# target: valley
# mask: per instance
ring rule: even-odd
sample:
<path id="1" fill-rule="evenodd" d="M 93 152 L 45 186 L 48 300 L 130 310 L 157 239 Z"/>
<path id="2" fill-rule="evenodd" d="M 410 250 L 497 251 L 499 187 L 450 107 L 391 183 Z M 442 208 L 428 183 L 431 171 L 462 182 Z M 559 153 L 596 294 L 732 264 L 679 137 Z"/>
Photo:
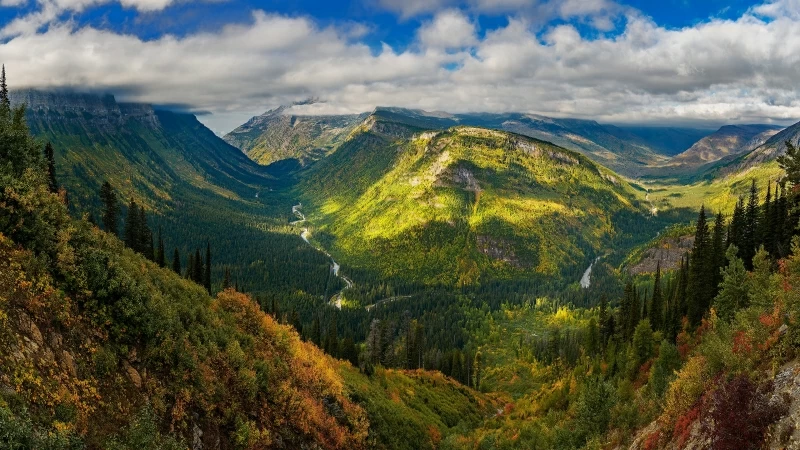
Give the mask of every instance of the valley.
<path id="1" fill-rule="evenodd" d="M 740 198 L 769 188 L 776 206 L 759 206 L 763 194 L 752 197 L 753 213 L 772 218 L 780 197 L 774 183 L 785 171 L 768 137 L 782 133 L 771 127 L 748 127 L 733 139 L 694 129 L 622 130 L 594 123 L 518 115 L 437 115 L 396 108 L 379 108 L 369 114 L 321 119 L 292 116 L 289 124 L 316 124 L 288 131 L 283 110 L 269 112 L 227 142 L 258 139 L 255 130 L 280 124 L 268 138 L 240 152 L 209 132 L 193 116 L 117 102 L 111 97 L 25 93 L 31 133 L 56 147 L 55 168 L 70 210 L 55 196 L 43 197 L 89 241 L 70 243 L 80 254 L 98 246 L 123 255 L 117 264 L 144 264 L 140 281 L 154 297 L 164 289 L 169 300 L 152 308 L 165 317 L 174 317 L 171 307 L 199 309 L 169 326 L 177 333 L 196 333 L 197 357 L 206 372 L 217 363 L 237 374 L 230 402 L 248 402 L 238 395 L 295 395 L 316 412 L 304 419 L 312 425 L 279 431 L 265 427 L 248 438 L 255 449 L 284 442 L 328 448 L 610 448 L 602 442 L 627 445 L 634 434 L 657 429 L 663 445 L 679 438 L 663 433 L 672 418 L 688 413 L 683 396 L 703 402 L 679 380 L 696 375 L 696 360 L 736 357 L 736 363 L 720 360 L 707 374 L 760 368 L 772 357 L 710 346 L 737 331 L 772 336 L 780 326 L 763 318 L 769 302 L 738 307 L 739 322 L 713 326 L 707 339 L 691 331 L 718 319 L 710 303 L 724 296 L 724 285 L 710 298 L 688 273 L 696 264 L 698 211 L 703 205 L 708 215 L 707 233 L 718 233 L 713 217 L 718 211 L 730 216 Z M 89 379 L 106 397 L 123 385 L 139 394 L 173 383 L 156 371 L 163 351 L 180 355 L 173 337 L 130 338 L 127 329 L 114 329 L 96 344 L 115 359 L 102 374 L 64 375 L 74 383 Z M 101 181 L 109 181 L 122 200 L 129 197 L 146 207 L 153 227 L 177 252 L 178 273 L 156 267 L 90 222 L 105 213 L 97 193 Z M 200 433 L 204 442 L 242 427 L 239 405 L 219 413 L 191 416 L 170 437 Z M 181 255 L 205 244 L 214 250 L 210 295 L 195 285 Z M 284 353 L 297 384 L 273 391 L 263 374 L 284 369 L 240 355 L 244 348 L 267 359 Z M 159 392 L 155 397 L 166 406 L 186 402 L 196 412 L 207 402 L 202 384 L 181 385 L 189 400 Z M 653 145 L 659 133 L 699 140 L 685 151 Z M 238 337 L 204 342 L 204 319 L 223 324 Z M 757 235 L 777 256 L 792 261 L 786 234 L 774 243 L 760 230 Z M 659 168 L 687 165 L 693 152 L 704 161 L 681 176 Z M 109 323 L 129 323 L 131 302 L 112 310 Z M 286 132 L 306 135 L 292 146 L 274 144 Z M 268 413 L 296 424 L 298 411 L 274 409 Z M 616 140 L 628 140 L 617 155 L 599 144 Z M 710 299 L 697 314 L 687 292 Z M 760 143 L 748 152 L 731 150 L 732 141 Z M 79 266 L 92 280 L 96 269 L 84 255 Z M 20 227 L 6 226 L 12 240 L 28 239 Z M 74 292 L 56 271 L 47 282 Z M 94 288 L 75 297 L 88 302 L 105 291 Z M 7 332 L 24 340 L 31 332 L 14 324 Z M 36 387 L 25 387 L 30 404 L 36 406 Z M 595 140 L 591 145 L 569 133 L 578 130 Z M 288 349 L 251 347 L 285 341 Z M 136 327 L 147 327 L 157 316 L 146 315 Z M 713 260 L 717 268 L 731 269 L 718 254 Z M 752 270 L 768 270 L 751 254 Z M 177 414 L 173 407 L 146 414 Z M 87 365 L 92 357 L 70 353 Z M 137 295 L 119 287 L 125 299 Z M 89 410 L 78 421 L 97 417 Z M 615 157 L 634 162 L 609 164 Z M 792 284 L 792 272 L 779 274 Z M 262 323 L 261 332 L 247 321 Z"/>

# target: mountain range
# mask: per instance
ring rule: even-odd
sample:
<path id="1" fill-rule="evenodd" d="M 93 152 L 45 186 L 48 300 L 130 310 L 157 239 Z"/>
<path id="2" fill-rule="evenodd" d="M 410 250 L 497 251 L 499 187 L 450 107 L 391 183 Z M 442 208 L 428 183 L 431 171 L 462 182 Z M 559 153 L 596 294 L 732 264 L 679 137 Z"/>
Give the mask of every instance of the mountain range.
<path id="1" fill-rule="evenodd" d="M 607 443 L 639 449 L 702 445 L 728 421 L 705 422 L 720 411 L 736 411 L 774 443 L 794 434 L 798 379 L 791 349 L 796 335 L 796 256 L 776 265 L 765 252 L 746 263 L 719 245 L 702 249 L 689 242 L 712 242 L 723 228 L 694 226 L 710 219 L 699 207 L 725 212 L 758 179 L 757 205 L 767 180 L 782 173 L 774 159 L 800 138 L 800 126 L 739 125 L 705 129 L 618 126 L 525 114 L 454 114 L 385 107 L 357 116 L 303 116 L 284 106 L 252 119 L 222 139 L 190 114 L 117 101 L 110 95 L 23 91 L 12 93 L 13 104 L 26 104 L 34 154 L 20 174 L 0 164 L 0 341 L 0 437 L 34 448 L 252 448 L 603 448 Z M 98 190 L 108 180 L 123 206 L 132 200 L 145 207 L 146 220 L 178 255 L 178 268 L 159 267 L 95 224 L 103 211 Z M 792 232 L 773 238 L 765 224 L 790 224 L 793 209 L 784 200 L 753 209 L 746 224 L 764 245 L 784 249 Z M 687 311 L 706 290 L 699 271 L 710 260 L 723 283 L 692 325 Z M 198 286 L 185 269 L 190 255 L 211 265 L 211 287 Z M 625 270 L 635 255 L 669 254 L 671 266 L 648 260 L 645 270 Z M 0 134 L 20 139 L 24 130 L 0 113 Z M 46 140 L 55 148 L 53 173 L 39 154 Z M 710 253 L 685 263 L 684 250 Z M 784 413 L 772 399 L 785 399 L 793 406 Z M 784 427 L 789 431 L 767 435 L 766 426 Z M 44 173 L 51 174 L 63 190 L 53 189 Z M 722 394 L 744 392 L 746 403 Z M 681 253 L 662 251 L 678 242 Z"/>

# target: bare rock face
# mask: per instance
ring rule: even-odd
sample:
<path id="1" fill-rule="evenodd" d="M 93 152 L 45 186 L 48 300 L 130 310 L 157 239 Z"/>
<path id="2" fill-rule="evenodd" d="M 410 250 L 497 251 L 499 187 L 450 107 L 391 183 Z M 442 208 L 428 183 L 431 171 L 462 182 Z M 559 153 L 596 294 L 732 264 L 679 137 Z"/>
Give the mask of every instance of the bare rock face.
<path id="1" fill-rule="evenodd" d="M 511 244 L 505 241 L 488 236 L 480 235 L 476 237 L 477 243 L 477 247 L 482 253 L 495 260 L 499 260 L 507 263 L 516 268 L 521 268 L 522 265 Z"/>
<path id="2" fill-rule="evenodd" d="M 102 95 L 96 94 L 51 91 L 23 90 L 9 93 L 13 105 L 25 104 L 29 122 L 41 120 L 45 121 L 53 116 L 60 116 L 61 120 L 69 124 L 83 127 L 88 130 L 96 129 L 111 133 L 129 121 L 136 121 L 152 129 L 160 127 L 160 123 L 151 104 L 118 103 L 113 95 L 107 94 Z"/>
<path id="3" fill-rule="evenodd" d="M 127 361 L 123 361 L 123 366 L 129 378 L 134 385 L 138 388 L 142 388 L 142 380 L 141 376 L 137 370 Z"/>
<path id="4" fill-rule="evenodd" d="M 775 377 L 774 384 L 773 400 L 778 401 L 782 398 L 789 399 L 788 414 L 770 428 L 768 445 L 764 447 L 771 450 L 794 449 L 800 448 L 800 362 L 795 361 L 784 366 Z"/>
<path id="5" fill-rule="evenodd" d="M 659 263 L 662 270 L 673 270 L 678 268 L 680 264 L 681 258 L 691 251 L 694 244 L 694 236 L 683 236 L 679 238 L 670 238 L 665 240 L 657 247 L 651 248 L 645 251 L 640 262 L 630 268 L 629 273 L 636 275 L 655 272 Z"/>

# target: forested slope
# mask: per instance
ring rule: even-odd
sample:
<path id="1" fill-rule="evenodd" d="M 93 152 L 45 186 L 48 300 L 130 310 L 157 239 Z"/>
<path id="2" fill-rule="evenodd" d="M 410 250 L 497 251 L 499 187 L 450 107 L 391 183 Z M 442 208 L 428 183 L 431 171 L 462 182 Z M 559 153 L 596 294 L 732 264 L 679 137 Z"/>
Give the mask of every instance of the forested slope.
<path id="1" fill-rule="evenodd" d="M 400 277 L 428 284 L 467 285 L 494 279 L 546 276 L 573 276 L 597 256 L 607 251 L 613 242 L 624 243 L 662 228 L 669 218 L 652 217 L 642 201 L 642 195 L 620 177 L 578 154 L 548 143 L 509 133 L 469 127 L 458 127 L 443 131 L 425 131 L 411 124 L 407 118 L 396 120 L 383 112 L 370 117 L 337 151 L 305 173 L 299 188 L 307 204 L 312 207 L 312 236 L 352 267 L 372 268 L 386 277 Z"/>
<path id="2" fill-rule="evenodd" d="M 390 385 L 399 381 L 407 393 L 431 383 L 452 393 L 444 396 L 429 394 L 425 406 L 411 403 L 402 410 L 405 417 L 390 427 L 378 419 L 394 394 L 300 339 L 291 326 L 279 324 L 250 298 L 229 288 L 210 298 L 206 289 L 132 252 L 117 238 L 84 220 L 71 219 L 65 205 L 67 191 L 52 192 L 41 144 L 29 137 L 21 110 L 12 112 L 6 103 L 0 102 L 0 251 L 0 445 L 4 448 L 70 449 L 93 448 L 129 449 L 240 448 L 396 448 L 392 441 L 405 425 L 429 431 L 431 446 L 461 418 L 474 425 L 492 406 L 485 398 L 446 379 L 421 373 L 409 376 L 388 370 L 381 376 Z"/>

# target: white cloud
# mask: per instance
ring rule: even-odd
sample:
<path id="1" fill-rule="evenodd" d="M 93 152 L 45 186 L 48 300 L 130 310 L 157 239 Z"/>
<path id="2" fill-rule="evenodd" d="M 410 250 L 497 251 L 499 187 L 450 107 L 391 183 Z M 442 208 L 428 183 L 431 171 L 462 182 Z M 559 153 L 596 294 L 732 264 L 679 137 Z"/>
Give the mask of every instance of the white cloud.
<path id="1" fill-rule="evenodd" d="M 118 2 L 125 8 L 133 8 L 140 12 L 151 12 L 160 11 L 176 3 L 189 0 L 37 0 L 38 10 L 21 17 L 16 18 L 0 29 L 0 38 L 5 38 L 25 34 L 35 33 L 43 27 L 55 21 L 65 12 L 80 12 L 90 7 L 109 3 Z M 26 4 L 28 0 L 0 0 L 0 6 L 17 7 Z M 223 0 L 205 0 L 209 1 L 225 1 Z"/>
<path id="2" fill-rule="evenodd" d="M 773 0 L 764 4 L 753 7 L 752 10 L 755 14 L 766 17 L 774 18 L 789 17 L 796 19 L 800 18 L 800 0 Z"/>
<path id="3" fill-rule="evenodd" d="M 475 27 L 463 14 L 450 11 L 439 14 L 418 31 L 420 45 L 401 51 L 386 45 L 377 52 L 353 40 L 353 27 L 320 27 L 310 19 L 255 13 L 250 23 L 228 26 L 219 31 L 198 33 L 179 38 L 170 36 L 145 41 L 132 35 L 56 22 L 39 32 L 16 35 L 0 45 L 0 61 L 6 63 L 12 87 L 74 87 L 107 90 L 126 100 L 166 104 L 182 104 L 214 114 L 201 117 L 217 131 L 226 131 L 243 116 L 309 97 L 319 97 L 328 103 L 313 106 L 316 112 L 362 112 L 383 104 L 454 112 L 477 111 L 514 111 L 588 118 L 610 122 L 740 122 L 793 121 L 800 117 L 800 81 L 795 74 L 800 60 L 800 18 L 763 19 L 751 12 L 735 20 L 712 20 L 682 29 L 668 29 L 628 10 L 623 32 L 615 37 L 584 38 L 569 24 L 543 31 L 526 18 L 511 18 L 507 25 L 476 38 Z M 470 51 L 459 51 L 468 44 Z"/>
<path id="4" fill-rule="evenodd" d="M 473 45 L 477 42 L 475 26 L 460 10 L 446 10 L 437 14 L 433 20 L 422 25 L 418 32 L 420 41 L 423 46 L 430 48 L 445 49 L 459 49 Z"/>

